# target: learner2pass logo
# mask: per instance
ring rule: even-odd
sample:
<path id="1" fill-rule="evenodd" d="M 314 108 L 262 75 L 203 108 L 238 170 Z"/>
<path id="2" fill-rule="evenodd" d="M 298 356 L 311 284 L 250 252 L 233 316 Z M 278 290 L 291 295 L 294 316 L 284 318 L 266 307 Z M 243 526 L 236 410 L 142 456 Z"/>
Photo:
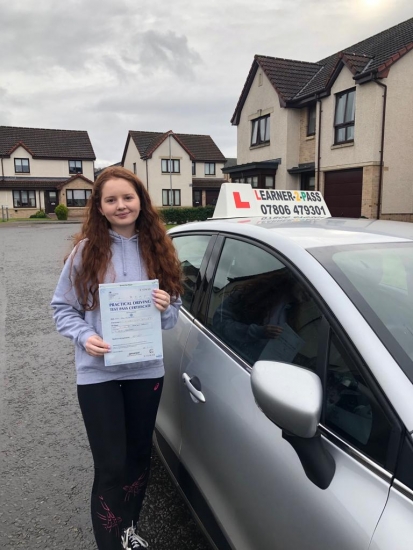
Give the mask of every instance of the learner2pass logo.
<path id="1" fill-rule="evenodd" d="M 279 217 L 296 218 L 303 217 L 308 218 L 319 217 L 323 218 L 331 216 L 320 191 L 260 189 L 252 188 L 250 184 L 238 184 L 226 182 L 222 185 L 213 217 L 217 218 L 246 217 Z"/>

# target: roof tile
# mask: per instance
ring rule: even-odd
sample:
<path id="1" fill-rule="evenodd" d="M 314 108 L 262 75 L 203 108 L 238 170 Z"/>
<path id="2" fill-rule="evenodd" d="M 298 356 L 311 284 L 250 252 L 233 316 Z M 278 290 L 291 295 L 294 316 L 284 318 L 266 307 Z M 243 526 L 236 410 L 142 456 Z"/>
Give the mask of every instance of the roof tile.
<path id="1" fill-rule="evenodd" d="M 241 111 L 259 66 L 261 67 L 284 103 L 290 103 L 323 91 L 327 88 L 335 71 L 341 62 L 346 63 L 355 76 L 383 70 L 413 48 L 413 17 L 406 21 L 359 42 L 315 63 L 282 59 L 268 56 L 256 55 L 246 80 L 231 121 L 234 124 L 238 124 Z"/>
<path id="2" fill-rule="evenodd" d="M 20 145 L 24 147 L 36 158 L 95 160 L 95 155 L 87 131 L 61 130 L 18 127 L 0 126 L 0 156 L 4 157 L 8 157 L 15 148 Z"/>
<path id="3" fill-rule="evenodd" d="M 209 135 L 184 134 L 169 132 L 164 133 L 158 132 L 130 131 L 129 134 L 132 138 L 142 158 L 143 157 L 150 156 L 153 152 L 168 135 L 176 136 L 177 140 L 181 143 L 188 152 L 193 160 L 197 161 L 224 162 L 226 159 L 215 143 Z"/>

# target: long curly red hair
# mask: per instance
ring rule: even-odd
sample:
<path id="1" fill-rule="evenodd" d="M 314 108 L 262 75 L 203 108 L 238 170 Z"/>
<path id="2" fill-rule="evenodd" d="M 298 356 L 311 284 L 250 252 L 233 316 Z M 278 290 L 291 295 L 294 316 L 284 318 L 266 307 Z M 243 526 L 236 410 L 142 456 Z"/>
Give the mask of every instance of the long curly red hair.
<path id="1" fill-rule="evenodd" d="M 87 214 L 80 233 L 74 237 L 74 247 L 78 245 L 80 241 L 85 240 L 82 250 L 81 270 L 75 272 L 74 281 L 74 286 L 85 310 L 94 310 L 99 305 L 99 284 L 103 282 L 112 258 L 111 245 L 110 224 L 100 212 L 102 189 L 107 181 L 113 179 L 124 179 L 131 183 L 135 189 L 140 199 L 140 212 L 136 222 L 136 230 L 139 234 L 139 246 L 149 279 L 158 279 L 160 288 L 169 293 L 173 299 L 182 293 L 181 274 L 180 264 L 174 247 L 168 235 L 157 211 L 153 206 L 149 195 L 142 182 L 131 172 L 121 167 L 109 167 L 102 171 L 94 183 L 93 189 L 87 205 Z"/>

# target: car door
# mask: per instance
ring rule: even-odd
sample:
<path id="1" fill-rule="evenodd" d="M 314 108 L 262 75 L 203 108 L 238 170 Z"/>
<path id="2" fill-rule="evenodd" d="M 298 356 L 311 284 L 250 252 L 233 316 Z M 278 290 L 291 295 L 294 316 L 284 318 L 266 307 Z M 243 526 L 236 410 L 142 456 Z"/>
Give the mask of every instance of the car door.
<path id="1" fill-rule="evenodd" d="M 188 234 L 177 235 L 173 240 L 182 268 L 184 291 L 182 297 L 182 305 L 177 322 L 174 329 L 163 331 L 165 378 L 162 396 L 157 416 L 156 429 L 166 442 L 177 458 L 179 456 L 181 441 L 180 387 L 182 383 L 180 373 L 181 359 L 192 324 L 192 317 L 193 302 L 197 288 L 201 282 L 216 236 L 206 233 Z M 170 453 L 163 458 L 170 456 L 173 463 L 169 464 L 171 470 L 177 462 Z M 163 444 L 160 437 L 158 443 Z M 166 451 L 164 446 L 161 451 Z"/>
<path id="2" fill-rule="evenodd" d="M 254 242 L 226 237 L 211 284 L 208 305 L 199 309 L 184 350 L 181 369 L 188 384 L 181 386 L 182 440 L 180 459 L 213 511 L 227 538 L 236 550 L 360 550 L 368 548 L 388 496 L 391 475 L 379 461 L 387 452 L 392 427 L 378 403 L 374 400 L 374 426 L 378 436 L 373 443 L 384 446 L 377 458 L 368 445 L 371 390 L 367 384 L 362 397 L 357 395 L 358 388 L 347 388 L 354 380 L 357 366 L 344 350 L 339 335 L 333 332 L 324 314 L 322 302 L 300 273 L 273 252 Z M 325 444 L 335 461 L 335 474 L 328 488 L 323 490 L 309 480 L 294 449 L 283 437 L 282 431 L 263 414 L 254 401 L 250 384 L 251 367 L 259 358 L 290 363 L 314 370 L 322 375 L 330 408 L 325 413 Z M 358 414 L 361 410 L 362 429 L 357 432 Z M 326 388 L 333 378 L 340 385 L 335 388 Z"/>

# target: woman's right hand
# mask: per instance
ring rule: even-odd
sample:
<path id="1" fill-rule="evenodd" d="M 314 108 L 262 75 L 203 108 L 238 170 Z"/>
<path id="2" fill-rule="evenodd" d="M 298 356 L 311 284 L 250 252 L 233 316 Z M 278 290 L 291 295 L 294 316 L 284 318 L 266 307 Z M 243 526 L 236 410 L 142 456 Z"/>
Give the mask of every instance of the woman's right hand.
<path id="1" fill-rule="evenodd" d="M 102 356 L 110 351 L 110 347 L 109 344 L 105 343 L 101 337 L 96 334 L 91 336 L 87 340 L 85 344 L 85 349 L 88 354 L 95 357 L 99 357 Z"/>
<path id="2" fill-rule="evenodd" d="M 272 339 L 276 339 L 281 334 L 283 330 L 282 327 L 274 325 L 265 325 L 264 328 L 264 333 L 267 338 Z"/>

